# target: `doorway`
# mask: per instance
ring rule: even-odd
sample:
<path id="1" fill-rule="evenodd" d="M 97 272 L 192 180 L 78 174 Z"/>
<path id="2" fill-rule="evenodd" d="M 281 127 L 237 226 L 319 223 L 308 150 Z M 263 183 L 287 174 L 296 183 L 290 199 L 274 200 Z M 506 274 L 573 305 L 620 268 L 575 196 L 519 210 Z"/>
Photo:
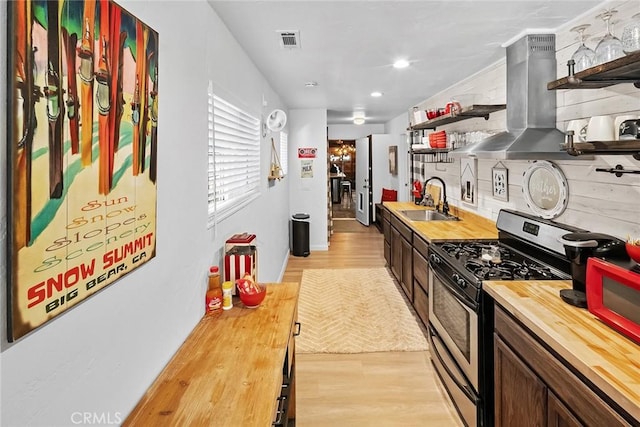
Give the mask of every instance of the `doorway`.
<path id="1" fill-rule="evenodd" d="M 336 221 L 347 220 L 355 220 L 356 212 L 355 193 L 356 153 L 355 140 L 339 140 L 329 140 L 329 175 L 330 183 L 332 220 Z"/>

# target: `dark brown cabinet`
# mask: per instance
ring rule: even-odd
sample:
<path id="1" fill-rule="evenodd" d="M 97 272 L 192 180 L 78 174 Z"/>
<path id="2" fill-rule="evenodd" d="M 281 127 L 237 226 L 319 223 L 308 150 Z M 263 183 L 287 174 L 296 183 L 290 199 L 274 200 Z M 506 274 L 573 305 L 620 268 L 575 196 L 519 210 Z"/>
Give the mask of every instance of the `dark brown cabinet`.
<path id="1" fill-rule="evenodd" d="M 397 281 L 400 282 L 402 281 L 402 238 L 399 232 L 395 227 L 391 227 L 391 270 Z"/>
<path id="2" fill-rule="evenodd" d="M 383 207 L 382 210 L 381 220 L 382 222 L 382 229 L 384 237 L 384 256 L 387 266 L 391 268 L 391 232 L 390 215 L 389 210 Z"/>
<path id="3" fill-rule="evenodd" d="M 537 337 L 511 317 L 499 306 L 495 306 L 494 353 L 495 426 L 517 426 L 621 426 L 638 425 L 630 415 L 617 412 L 614 408 L 616 402 L 608 402 L 604 393 L 585 382 L 574 373 L 570 364 L 544 347 Z"/>
<path id="4" fill-rule="evenodd" d="M 426 327 L 428 324 L 428 307 L 429 303 L 428 290 L 428 243 L 414 233 L 412 258 L 413 264 L 413 298 L 414 308 L 418 316 Z"/>
<path id="5" fill-rule="evenodd" d="M 428 290 L 428 243 L 387 209 L 382 207 L 382 222 L 384 237 L 384 255 L 388 266 L 424 325 L 428 326 L 428 309 L 429 305 Z"/>
<path id="6" fill-rule="evenodd" d="M 402 279 L 400 283 L 404 289 L 409 301 L 413 302 L 413 293 L 414 295 L 413 287 L 412 254 L 412 244 L 404 238 L 401 238 L 402 252 Z"/>
<path id="7" fill-rule="evenodd" d="M 548 393 L 548 423 L 548 427 L 580 427 L 582 425 L 562 402 L 550 391 Z"/>
<path id="8" fill-rule="evenodd" d="M 494 359 L 495 367 L 494 371 L 495 385 L 495 427 L 528 426 L 544 426 L 547 418 L 546 413 L 547 387 L 496 334 L 494 340 Z"/>
<path id="9" fill-rule="evenodd" d="M 413 302 L 413 290 L 412 247 L 413 234 L 412 230 L 408 227 L 397 217 L 392 215 L 391 218 L 391 269 L 395 277 L 402 287 L 410 302 Z"/>
<path id="10" fill-rule="evenodd" d="M 385 239 L 384 246 L 384 257 L 387 265 L 390 269 L 391 263 L 391 246 L 390 241 L 386 241 Z"/>

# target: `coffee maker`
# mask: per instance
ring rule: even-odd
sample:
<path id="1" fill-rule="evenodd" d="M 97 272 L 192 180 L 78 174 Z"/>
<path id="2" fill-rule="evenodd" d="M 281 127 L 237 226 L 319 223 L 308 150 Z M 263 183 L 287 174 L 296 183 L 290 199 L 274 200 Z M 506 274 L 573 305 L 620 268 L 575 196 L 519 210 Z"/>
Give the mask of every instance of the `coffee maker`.
<path id="1" fill-rule="evenodd" d="M 571 263 L 571 269 L 573 289 L 567 289 L 560 291 L 560 296 L 566 303 L 583 308 L 587 308 L 586 292 L 586 275 L 587 259 L 590 257 L 624 259 L 628 259 L 625 247 L 625 242 L 615 237 L 606 234 L 586 232 L 577 232 L 563 235 L 559 241 L 564 245 L 566 255 Z"/>

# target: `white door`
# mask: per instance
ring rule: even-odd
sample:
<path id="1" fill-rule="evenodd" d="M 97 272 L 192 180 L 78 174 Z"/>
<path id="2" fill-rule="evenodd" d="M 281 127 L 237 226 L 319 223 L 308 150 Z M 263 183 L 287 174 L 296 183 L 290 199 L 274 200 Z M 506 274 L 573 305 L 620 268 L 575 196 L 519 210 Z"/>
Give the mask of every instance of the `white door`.
<path id="1" fill-rule="evenodd" d="M 370 158 L 370 150 L 369 137 L 356 139 L 356 160 L 355 164 L 356 172 L 355 176 L 356 180 L 355 184 L 356 204 L 356 219 L 364 225 L 368 226 L 370 218 L 370 189 L 371 185 L 370 180 L 371 173 Z"/>

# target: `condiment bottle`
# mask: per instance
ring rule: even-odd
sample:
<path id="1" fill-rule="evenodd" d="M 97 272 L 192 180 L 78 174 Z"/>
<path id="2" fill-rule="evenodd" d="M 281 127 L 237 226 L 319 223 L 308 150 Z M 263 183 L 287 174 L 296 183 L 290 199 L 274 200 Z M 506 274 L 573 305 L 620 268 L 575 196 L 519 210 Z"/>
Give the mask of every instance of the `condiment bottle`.
<path id="1" fill-rule="evenodd" d="M 206 311 L 209 312 L 219 310 L 222 306 L 223 296 L 221 288 L 217 288 L 212 290 L 207 291 L 206 296 Z"/>
<path id="2" fill-rule="evenodd" d="M 216 265 L 209 268 L 208 283 L 208 289 L 206 293 L 206 311 L 208 312 L 217 310 L 222 307 L 223 297 L 222 290 L 220 284 L 220 278 L 219 269 Z"/>
<path id="3" fill-rule="evenodd" d="M 209 271 L 208 290 L 210 291 L 216 289 L 220 289 L 220 277 L 219 268 L 216 266 L 212 266 Z"/>
<path id="4" fill-rule="evenodd" d="M 234 286 L 233 282 L 229 281 L 225 281 L 222 285 L 223 301 L 223 310 L 228 310 L 232 308 L 233 307 L 232 294 L 233 286 Z"/>

